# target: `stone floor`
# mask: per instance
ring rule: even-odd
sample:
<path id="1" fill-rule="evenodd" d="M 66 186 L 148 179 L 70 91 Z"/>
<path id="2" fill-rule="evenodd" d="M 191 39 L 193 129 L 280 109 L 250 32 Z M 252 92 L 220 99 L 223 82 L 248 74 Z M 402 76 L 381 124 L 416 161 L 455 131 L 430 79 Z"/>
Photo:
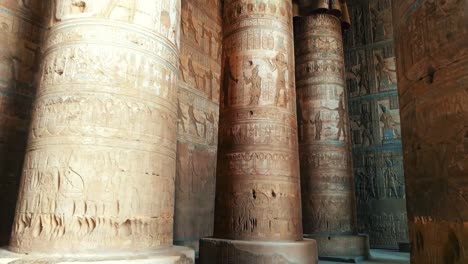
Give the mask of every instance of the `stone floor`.
<path id="1" fill-rule="evenodd" d="M 371 258 L 372 259 L 361 262 L 357 262 L 359 263 L 366 264 L 409 264 L 410 262 L 410 254 L 408 253 L 404 253 L 396 251 L 380 250 L 371 250 Z M 320 261 L 319 264 L 339 264 L 337 263 L 343 264 L 343 262 Z"/>

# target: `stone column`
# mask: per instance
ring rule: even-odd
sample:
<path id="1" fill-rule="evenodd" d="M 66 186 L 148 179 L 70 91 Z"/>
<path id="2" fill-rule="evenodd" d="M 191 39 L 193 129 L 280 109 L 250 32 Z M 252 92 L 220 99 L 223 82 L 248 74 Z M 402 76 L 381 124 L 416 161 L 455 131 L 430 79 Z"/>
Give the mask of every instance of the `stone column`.
<path id="1" fill-rule="evenodd" d="M 33 0 L 26 3 L 20 1 L 0 0 L 0 209 L 0 246 L 7 245 L 10 237 L 19 185 L 19 181 L 28 135 L 28 129 L 30 121 L 30 112 L 35 92 L 34 78 L 39 66 L 40 46 L 47 15 L 47 1 Z"/>
<path id="2" fill-rule="evenodd" d="M 33 109 L 33 115 L 10 246 L 11 251 L 29 256 L 13 255 L 17 258 L 29 259 L 41 254 L 41 261 L 59 263 L 65 258 L 69 261 L 84 262 L 89 261 L 127 263 L 138 263 L 149 260 L 159 263 L 193 263 L 193 250 L 172 246 L 174 205 L 174 183 L 176 159 L 178 50 L 180 21 L 180 0 L 146 1 L 142 0 L 122 1 L 75 1 L 59 0 L 54 7 L 54 21 L 43 46 L 44 52 L 37 96 Z"/>
<path id="3" fill-rule="evenodd" d="M 395 0 L 393 4 L 393 15 L 402 129 L 404 166 L 406 179 L 409 234 L 411 246 L 411 263 L 468 263 L 468 186 L 467 182 L 468 168 L 468 28 L 468 8 L 467 1 L 423 1 Z"/>
<path id="4" fill-rule="evenodd" d="M 368 247 L 367 236 L 357 236 L 356 225 L 356 214 L 349 135 L 348 114 L 345 85 L 342 34 L 341 21 L 333 15 L 317 14 L 309 17 L 296 18 L 294 26 L 296 47 L 295 51 L 299 133 L 299 144 L 301 167 L 301 180 L 304 235 L 317 240 L 320 257 L 334 256 L 368 256 Z"/>
<path id="5" fill-rule="evenodd" d="M 235 263 L 316 263 L 315 241 L 302 241 L 301 207 L 295 93 L 292 19 L 292 3 L 288 0 L 272 0 L 267 3 L 254 0 L 229 0 L 224 2 L 224 46 L 223 75 L 216 190 L 214 238 L 202 239 L 200 245 L 200 263 L 224 263 L 228 261 Z"/>

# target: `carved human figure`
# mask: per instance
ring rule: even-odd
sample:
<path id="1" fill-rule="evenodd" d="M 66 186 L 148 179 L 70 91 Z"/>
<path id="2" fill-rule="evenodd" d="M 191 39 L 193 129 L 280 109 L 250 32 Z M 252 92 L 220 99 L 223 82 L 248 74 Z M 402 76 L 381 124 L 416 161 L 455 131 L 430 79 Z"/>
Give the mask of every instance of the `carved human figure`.
<path id="1" fill-rule="evenodd" d="M 196 118 L 193 105 L 191 103 L 188 108 L 189 122 L 189 127 L 193 129 L 191 130 L 194 130 L 197 136 L 200 136 L 198 129 L 197 123 L 202 123 Z"/>
<path id="2" fill-rule="evenodd" d="M 352 74 L 358 79 L 358 94 L 361 95 L 369 94 L 370 92 L 368 73 L 368 72 L 366 68 L 365 57 L 362 53 L 358 53 L 358 59 L 359 65 L 358 69 L 351 69 Z"/>
<path id="3" fill-rule="evenodd" d="M 314 125 L 315 125 L 315 140 L 321 140 L 321 136 L 323 127 L 323 123 L 321 119 L 321 113 L 322 112 L 318 111 L 315 116 L 315 117 L 314 121 L 310 120 L 310 123 Z"/>
<path id="4" fill-rule="evenodd" d="M 213 100 L 213 81 L 214 77 L 213 73 L 211 69 L 209 69 L 209 70 L 205 72 L 204 79 L 208 81 L 208 86 L 207 86 L 209 90 L 208 94 L 208 98 L 211 100 Z"/>
<path id="5" fill-rule="evenodd" d="M 192 33 L 194 37 L 195 42 L 199 45 L 199 41 L 197 37 L 198 32 L 197 28 L 196 28 L 193 20 L 193 16 L 192 12 L 193 12 L 192 8 L 188 8 L 187 13 L 188 13 L 187 16 L 186 20 L 182 20 L 182 27 L 184 35 L 188 33 Z"/>
<path id="6" fill-rule="evenodd" d="M 361 105 L 361 113 L 359 117 L 359 120 L 355 121 L 357 123 L 358 127 L 362 127 L 361 136 L 361 144 L 363 145 L 372 146 L 374 141 L 372 129 L 372 117 L 370 112 L 365 104 Z"/>
<path id="7" fill-rule="evenodd" d="M 288 101 L 288 95 L 287 91 L 289 90 L 287 80 L 286 81 L 288 70 L 288 66 L 285 54 L 280 51 L 273 59 L 269 60 L 271 71 L 277 71 L 276 86 L 274 105 L 282 107 L 287 107 Z"/>
<path id="8" fill-rule="evenodd" d="M 262 80 L 260 76 L 259 75 L 259 66 L 257 65 L 252 69 L 251 76 L 247 78 L 244 72 L 244 83 L 247 85 L 251 85 L 250 92 L 250 100 L 249 105 L 256 106 L 260 105 L 259 104 L 259 100 L 261 96 Z"/>
<path id="9" fill-rule="evenodd" d="M 377 53 L 373 54 L 377 60 L 377 62 L 375 66 L 377 77 L 377 82 L 379 90 L 382 86 L 383 86 L 387 84 L 392 84 L 393 82 L 391 75 L 396 73 L 396 69 L 392 69 L 388 67 L 388 65 L 385 61 L 381 54 Z"/>
<path id="10" fill-rule="evenodd" d="M 211 57 L 212 51 L 212 43 L 213 33 L 206 27 L 205 23 L 202 23 L 202 36 L 200 37 L 204 38 L 206 36 L 208 40 L 209 53 Z"/>
<path id="11" fill-rule="evenodd" d="M 399 180 L 397 175 L 394 170 L 394 163 L 392 157 L 386 156 L 384 161 L 386 166 L 384 170 L 384 176 L 385 182 L 384 180 L 385 197 L 389 198 L 396 197 L 394 198 L 399 198 L 399 196 L 397 188 L 401 183 L 401 181 Z"/>
<path id="12" fill-rule="evenodd" d="M 181 125 L 183 132 L 186 132 L 185 123 L 185 122 L 187 119 L 187 118 L 183 112 L 182 108 L 181 108 L 179 100 L 177 102 L 177 108 L 178 120 L 178 124 Z"/>
<path id="13" fill-rule="evenodd" d="M 398 122 L 394 121 L 393 117 L 389 111 L 388 111 L 387 107 L 381 104 L 379 106 L 381 109 L 382 113 L 380 117 L 380 121 L 383 125 L 383 129 L 385 130 L 389 130 L 393 131 L 395 130 L 395 126 L 400 124 Z"/>
<path id="14" fill-rule="evenodd" d="M 194 80 L 195 86 L 198 90 L 199 88 L 199 84 L 198 75 L 195 70 L 195 68 L 193 64 L 192 54 L 190 53 L 188 56 L 187 66 L 188 68 L 189 76 L 193 78 Z"/>

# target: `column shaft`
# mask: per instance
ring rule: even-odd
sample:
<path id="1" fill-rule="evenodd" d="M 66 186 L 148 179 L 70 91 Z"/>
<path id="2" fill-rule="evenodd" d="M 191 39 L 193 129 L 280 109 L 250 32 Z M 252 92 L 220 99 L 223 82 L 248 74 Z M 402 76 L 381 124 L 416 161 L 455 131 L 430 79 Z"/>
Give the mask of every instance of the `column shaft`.
<path id="1" fill-rule="evenodd" d="M 37 96 L 33 109 L 33 116 L 10 247 L 13 251 L 23 253 L 43 253 L 90 252 L 110 250 L 148 250 L 172 245 L 176 139 L 176 108 L 178 64 L 178 51 L 180 0 L 149 1 L 71 1 L 59 0 L 54 7 L 55 21 L 44 44 L 44 53 Z"/>
<path id="2" fill-rule="evenodd" d="M 348 116 L 344 74 L 344 60 L 341 23 L 339 19 L 333 15 L 320 14 L 295 19 L 295 42 L 297 95 L 299 119 L 299 145 L 301 165 L 301 180 L 304 234 L 312 235 L 318 240 L 320 256 L 327 255 L 335 255 L 344 249 L 335 243 L 348 243 L 346 236 L 356 234 L 356 213 L 350 148 Z M 340 241 L 328 242 L 330 236 L 336 236 Z M 349 255 L 344 250 L 342 255 Z"/>
<path id="3" fill-rule="evenodd" d="M 288 0 L 259 1 L 255 0 L 229 0 L 224 2 L 224 50 L 222 96 L 220 112 L 220 123 L 216 191 L 214 239 L 205 239 L 201 241 L 200 249 L 201 263 L 223 263 L 228 260 L 237 263 L 316 263 L 315 241 L 302 241 L 301 209 L 295 92 L 292 20 L 292 3 Z"/>
<path id="4" fill-rule="evenodd" d="M 224 66 L 223 99 L 220 116 L 220 129 L 217 182 L 216 190 L 215 237 L 254 240 L 299 240 L 302 234 L 297 144 L 297 133 L 295 115 L 294 66 L 291 5 L 287 0 L 277 0 L 268 5 L 255 4 L 255 1 L 243 0 L 233 0 L 224 2 L 224 49 L 225 55 Z"/>
<path id="5" fill-rule="evenodd" d="M 468 52 L 467 1 L 419 1 L 395 0 L 393 4 L 393 15 L 402 129 L 404 166 L 406 181 L 409 235 L 411 243 L 411 263 L 468 263 L 468 183 Z"/>

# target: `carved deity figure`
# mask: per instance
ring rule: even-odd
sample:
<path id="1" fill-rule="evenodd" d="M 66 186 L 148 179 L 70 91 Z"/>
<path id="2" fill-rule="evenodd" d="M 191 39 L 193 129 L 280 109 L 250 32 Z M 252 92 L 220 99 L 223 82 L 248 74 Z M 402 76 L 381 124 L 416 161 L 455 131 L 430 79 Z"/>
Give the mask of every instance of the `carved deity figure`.
<path id="1" fill-rule="evenodd" d="M 380 104 L 379 106 L 380 106 L 382 113 L 380 117 L 380 123 L 381 121 L 383 125 L 384 135 L 386 131 L 390 131 L 388 132 L 392 133 L 392 137 L 394 137 L 397 132 L 395 128 L 396 125 L 399 125 L 399 123 L 395 121 L 394 121 L 393 117 L 385 106 Z M 399 136 L 397 133 L 396 136 Z"/>
<path id="2" fill-rule="evenodd" d="M 199 42 L 197 36 L 198 32 L 194 24 L 192 11 L 193 12 L 192 8 L 188 8 L 187 20 L 182 20 L 182 29 L 185 36 L 188 30 L 189 34 L 191 32 L 193 33 L 195 42 L 198 44 L 199 44 Z"/>
<path id="3" fill-rule="evenodd" d="M 314 125 L 315 125 L 315 140 L 321 140 L 321 136 L 323 127 L 323 122 L 321 119 L 321 113 L 322 112 L 318 111 L 315 116 L 315 120 L 314 121 L 310 120 L 310 123 Z"/>
<path id="4" fill-rule="evenodd" d="M 322 108 L 334 111 L 337 111 L 338 115 L 338 121 L 336 126 L 338 130 L 336 140 L 340 140 L 342 134 L 344 139 L 346 138 L 345 127 L 345 119 L 346 111 L 344 103 L 344 93 L 343 91 L 340 95 L 339 103 L 337 108 L 332 109 L 327 107 L 322 107 Z"/>
<path id="5" fill-rule="evenodd" d="M 362 126 L 361 139 L 361 144 L 366 146 L 365 142 L 367 141 L 368 145 L 369 146 L 373 145 L 373 139 L 372 122 L 372 118 L 371 114 L 365 105 L 361 105 L 361 115 L 359 116 L 359 120 L 354 120 L 355 123 L 361 128 Z"/>
<path id="6" fill-rule="evenodd" d="M 212 84 L 214 77 L 213 73 L 211 69 L 209 69 L 209 70 L 205 72 L 204 79 L 207 80 L 208 80 L 208 85 L 209 93 L 208 91 L 209 99 L 212 100 L 213 98 L 213 84 Z"/>
<path id="7" fill-rule="evenodd" d="M 393 197 L 397 198 L 399 197 L 397 189 L 397 186 L 399 186 L 403 183 L 398 179 L 398 177 L 393 168 L 394 166 L 394 162 L 392 157 L 385 157 L 385 162 L 386 166 L 384 170 L 384 183 L 385 195 L 388 199 Z"/>
<path id="8" fill-rule="evenodd" d="M 188 58 L 187 67 L 188 65 L 189 76 L 194 78 L 195 86 L 198 90 L 199 89 L 198 76 L 193 65 L 192 54 L 189 54 Z"/>
<path id="9" fill-rule="evenodd" d="M 357 69 L 353 67 L 354 68 L 351 68 L 350 72 L 356 79 L 358 83 L 358 94 L 360 95 L 365 94 L 363 95 L 368 94 L 370 93 L 370 89 L 368 81 L 369 79 L 366 67 L 366 63 L 365 60 L 364 55 L 360 54 L 358 54 L 359 62 L 359 68 Z"/>
<path id="10" fill-rule="evenodd" d="M 193 128 L 193 130 L 195 130 L 197 136 L 200 136 L 198 129 L 197 123 L 201 123 L 196 117 L 194 112 L 194 108 L 193 105 L 189 105 L 188 111 L 189 119 L 189 127 Z"/>
<path id="11" fill-rule="evenodd" d="M 181 102 L 177 101 L 178 120 L 178 122 L 181 126 L 182 127 L 184 134 L 186 131 L 185 124 L 185 120 L 187 120 L 187 118 L 183 112 L 181 108 L 180 103 Z"/>
<path id="12" fill-rule="evenodd" d="M 203 23 L 202 26 L 202 38 L 206 36 L 208 39 L 208 43 L 209 51 L 210 57 L 212 53 L 212 42 L 213 34 L 210 30 L 209 31 L 205 25 L 205 23 Z"/>
<path id="13" fill-rule="evenodd" d="M 273 60 L 269 60 L 271 71 L 277 71 L 276 89 L 275 96 L 275 100 L 274 105 L 280 107 L 287 107 L 288 101 L 288 96 L 287 92 L 288 88 L 288 84 L 286 79 L 287 75 L 288 67 L 285 54 L 279 52 Z"/>
<path id="14" fill-rule="evenodd" d="M 224 106 L 228 107 L 229 105 L 230 107 L 230 82 L 233 81 L 237 84 L 238 80 L 233 74 L 230 63 L 230 57 L 226 56 L 224 67 L 223 84 L 223 90 Z"/>
<path id="15" fill-rule="evenodd" d="M 391 69 L 385 61 L 382 55 L 377 53 L 376 55 L 375 53 L 375 57 L 377 60 L 375 67 L 377 78 L 378 87 L 379 89 L 386 84 L 390 84 L 394 82 L 392 79 L 392 75 L 396 75 L 396 71 L 395 69 Z"/>
<path id="16" fill-rule="evenodd" d="M 249 105 L 259 106 L 259 99 L 261 95 L 261 91 L 262 81 L 261 77 L 259 75 L 259 67 L 257 64 L 252 70 L 251 77 L 247 78 L 244 72 L 244 81 L 246 85 L 251 85 L 250 94 L 250 101 Z"/>

